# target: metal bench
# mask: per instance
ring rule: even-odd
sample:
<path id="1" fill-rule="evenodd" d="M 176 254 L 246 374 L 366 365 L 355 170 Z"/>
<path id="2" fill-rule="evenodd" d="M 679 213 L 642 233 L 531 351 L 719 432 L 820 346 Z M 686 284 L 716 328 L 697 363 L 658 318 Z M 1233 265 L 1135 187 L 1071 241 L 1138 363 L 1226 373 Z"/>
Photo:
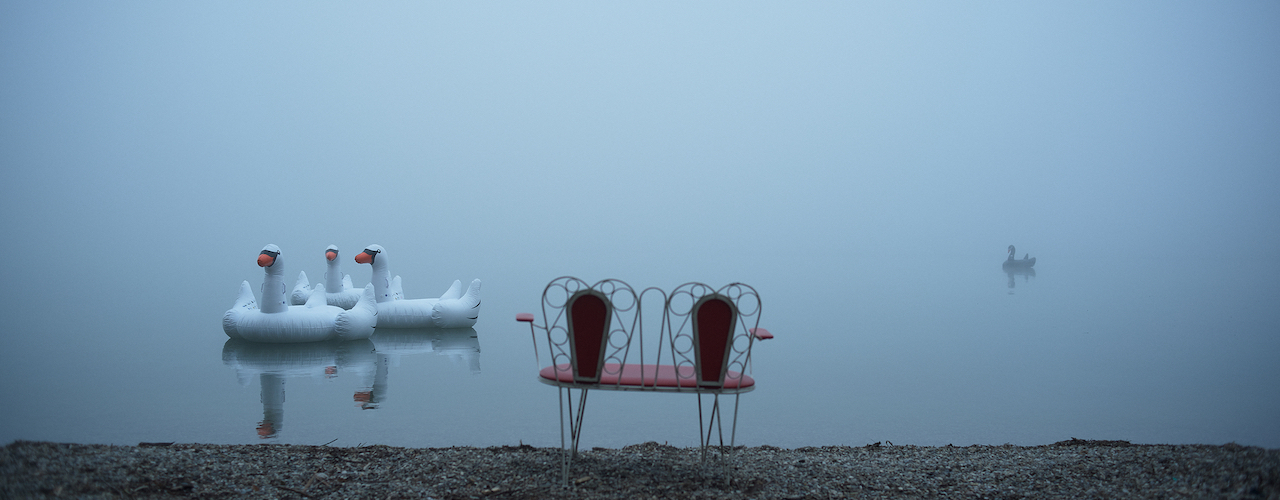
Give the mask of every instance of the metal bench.
<path id="1" fill-rule="evenodd" d="M 561 277 L 549 283 L 542 295 L 543 322 L 539 325 L 532 313 L 518 313 L 516 320 L 529 323 L 541 382 L 558 388 L 565 483 L 580 440 L 587 396 L 591 390 L 691 393 L 698 395 L 700 444 L 704 462 L 714 431 L 718 431 L 720 449 L 724 451 L 719 395 L 735 395 L 729 447 L 734 444 L 739 396 L 755 389 L 755 380 L 749 375 L 753 342 L 773 338 L 767 330 L 757 327 L 762 303 L 753 287 L 737 282 L 717 289 L 701 283 L 685 283 L 668 294 L 657 288 L 648 288 L 637 294 L 631 286 L 614 278 L 591 284 L 574 277 Z M 663 302 L 659 323 L 645 328 L 642 303 L 646 297 Z M 537 330 L 544 332 L 549 363 L 544 367 L 539 355 Z M 704 417 L 702 398 L 704 394 L 713 396 L 709 415 Z M 656 331 L 656 342 L 645 343 L 645 333 Z M 579 390 L 579 402 L 574 413 L 572 390 Z"/>

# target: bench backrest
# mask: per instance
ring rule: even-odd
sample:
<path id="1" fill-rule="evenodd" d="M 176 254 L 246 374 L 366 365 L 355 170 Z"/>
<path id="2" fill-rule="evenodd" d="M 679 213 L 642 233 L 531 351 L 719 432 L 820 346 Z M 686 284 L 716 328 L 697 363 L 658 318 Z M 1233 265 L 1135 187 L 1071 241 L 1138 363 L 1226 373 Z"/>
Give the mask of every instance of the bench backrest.
<path id="1" fill-rule="evenodd" d="M 714 389 L 737 386 L 737 382 L 748 370 L 753 339 L 749 332 L 758 325 L 760 302 L 754 289 L 738 282 L 718 289 L 699 283 L 686 283 L 668 294 L 657 288 L 648 288 L 638 294 L 627 284 L 618 280 L 604 280 L 591 285 L 574 277 L 562 277 L 551 282 L 544 291 L 542 303 L 552 367 L 571 368 L 574 383 L 589 384 L 601 383 L 602 375 L 616 375 L 629 365 L 662 364 L 675 366 L 680 388 Z M 646 296 L 661 299 L 661 305 L 650 298 L 650 313 L 641 314 L 641 303 Z M 639 376 L 652 386 L 655 371 L 645 370 Z M 646 316 L 650 316 L 648 329 L 643 324 Z M 564 368 L 554 368 L 565 378 Z"/>
<path id="2" fill-rule="evenodd" d="M 639 302 L 635 292 L 624 282 L 617 280 L 605 280 L 592 284 L 573 277 L 561 277 L 549 283 L 543 293 L 542 304 L 544 316 L 547 320 L 547 337 L 552 367 L 569 366 L 574 382 L 586 384 L 599 383 L 607 363 L 626 364 L 633 332 L 638 331 Z"/>
<path id="3" fill-rule="evenodd" d="M 678 366 L 692 366 L 694 381 L 699 388 L 719 388 L 735 382 L 748 372 L 751 348 L 754 342 L 750 332 L 759 325 L 760 299 L 753 288 L 739 282 L 716 289 L 701 283 L 687 283 L 676 288 L 668 297 L 666 306 L 667 336 L 671 341 L 672 362 Z"/>

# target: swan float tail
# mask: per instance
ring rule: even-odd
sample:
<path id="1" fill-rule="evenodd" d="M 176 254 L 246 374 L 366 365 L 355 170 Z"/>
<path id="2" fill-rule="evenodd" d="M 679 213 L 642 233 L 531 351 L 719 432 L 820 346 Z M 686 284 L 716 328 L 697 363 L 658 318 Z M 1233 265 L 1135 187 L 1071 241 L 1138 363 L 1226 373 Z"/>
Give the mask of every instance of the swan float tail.
<path id="1" fill-rule="evenodd" d="M 300 271 L 297 281 L 290 295 L 290 305 L 302 305 L 307 303 L 309 298 L 313 295 L 314 291 L 310 286 L 309 281 L 304 271 Z"/>
<path id="2" fill-rule="evenodd" d="M 481 284 L 481 280 L 477 279 L 472 281 L 465 294 L 457 298 L 447 298 L 443 296 L 434 306 L 432 312 L 432 321 L 438 328 L 466 328 L 474 326 L 478 318 L 481 303 L 479 295 Z M 460 289 L 460 282 L 456 282 L 447 294 L 453 292 L 455 288 Z"/>
<path id="3" fill-rule="evenodd" d="M 402 286 L 402 281 L 400 276 L 396 275 L 390 282 L 389 288 L 391 297 L 391 300 L 403 300 L 404 296 Z"/>
<path id="4" fill-rule="evenodd" d="M 237 299 L 232 308 L 224 314 L 223 323 L 224 332 L 231 338 L 239 339 L 243 338 L 238 331 L 238 325 L 240 318 L 245 312 L 258 309 L 256 298 L 248 281 L 243 281 Z"/>
<path id="5" fill-rule="evenodd" d="M 470 284 L 466 293 L 461 299 L 465 302 L 474 302 L 472 308 L 478 308 L 480 304 L 480 297 L 479 297 L 481 286 L 481 280 L 475 278 L 471 284 Z"/>
<path id="6" fill-rule="evenodd" d="M 350 340 L 367 339 L 373 334 L 377 319 L 378 310 L 373 285 L 369 284 L 364 288 L 358 301 L 352 308 L 339 314 L 335 323 L 335 328 L 338 338 L 342 340 Z"/>

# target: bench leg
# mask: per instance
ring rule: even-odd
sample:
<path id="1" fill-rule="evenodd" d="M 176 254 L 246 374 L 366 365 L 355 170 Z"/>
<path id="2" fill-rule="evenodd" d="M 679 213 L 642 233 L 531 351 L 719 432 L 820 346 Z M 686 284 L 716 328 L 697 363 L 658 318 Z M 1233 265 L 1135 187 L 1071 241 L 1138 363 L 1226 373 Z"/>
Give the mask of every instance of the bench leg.
<path id="1" fill-rule="evenodd" d="M 572 440 L 572 455 L 575 459 L 577 453 L 580 440 L 587 396 L 589 391 L 586 389 L 580 389 L 580 403 L 578 408 L 578 412 L 576 416 L 576 422 L 570 421 L 570 428 Z M 572 413 L 572 405 L 570 404 L 570 413 Z M 570 402 L 572 398 L 570 396 Z"/>
<path id="2" fill-rule="evenodd" d="M 722 413 L 718 399 L 718 394 L 714 394 L 710 417 L 706 419 L 706 434 L 703 434 L 703 407 L 700 392 L 698 396 L 699 416 L 699 429 L 702 463 L 706 463 L 707 449 L 712 441 L 713 431 L 718 435 L 718 441 L 721 453 L 721 459 L 725 469 L 725 475 L 726 487 L 730 482 L 730 469 L 727 457 L 732 451 L 736 438 L 736 423 L 739 406 L 740 394 L 735 394 L 735 398 L 731 426 L 731 434 L 728 453 L 724 447 L 722 421 Z"/>
<path id="3" fill-rule="evenodd" d="M 736 436 L 736 423 L 741 393 L 735 394 L 734 408 L 731 429 L 730 450 L 728 452 L 732 454 Z M 725 463 L 725 483 L 726 487 L 730 485 L 731 474 L 731 470 L 728 463 L 729 462 L 726 458 Z"/>
<path id="4" fill-rule="evenodd" d="M 707 449 L 710 445 L 713 431 L 718 431 L 719 437 L 719 446 L 724 447 L 721 421 L 720 417 L 722 413 L 719 408 L 718 398 L 718 394 L 713 395 L 713 402 L 710 413 L 710 417 L 705 419 L 707 423 L 705 430 L 707 434 L 703 435 L 703 423 L 704 419 L 701 393 L 698 393 L 699 421 L 700 427 L 699 426 L 700 444 L 702 453 L 701 458 L 705 464 Z M 735 422 L 736 420 L 736 407 L 735 409 Z"/>
<path id="5" fill-rule="evenodd" d="M 558 388 L 561 426 L 562 456 L 562 469 L 564 486 L 567 487 L 569 483 L 569 475 L 571 463 L 576 456 L 581 434 L 583 420 L 585 413 L 585 406 L 588 389 L 580 389 L 580 399 L 577 414 L 573 410 L 571 389 L 566 387 L 561 392 Z M 565 437 L 566 406 L 568 410 L 569 441 L 567 444 Z"/>

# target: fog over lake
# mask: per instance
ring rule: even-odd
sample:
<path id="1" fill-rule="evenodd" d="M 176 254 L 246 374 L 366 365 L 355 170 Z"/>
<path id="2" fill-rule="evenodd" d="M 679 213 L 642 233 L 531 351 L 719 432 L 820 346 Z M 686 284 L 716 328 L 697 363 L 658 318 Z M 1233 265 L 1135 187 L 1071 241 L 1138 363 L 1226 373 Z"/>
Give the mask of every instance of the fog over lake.
<path id="1" fill-rule="evenodd" d="M 412 446 L 559 445 L 555 390 L 537 382 L 528 328 L 515 314 L 537 312 L 543 286 L 563 274 L 671 289 L 687 281 L 751 283 L 764 301 L 761 324 L 777 335 L 752 353 L 758 389 L 741 397 L 738 444 L 780 446 L 893 444 L 1043 444 L 1074 438 L 1280 447 L 1280 60 L 1280 4 L 1135 2 L 930 4 L 814 2 L 801 4 L 714 3 L 233 3 L 8 3 L 0 7 L 0 234 L 8 253 L 0 299 L 0 441 L 381 444 Z M 229 342 L 220 321 L 246 279 L 259 294 L 258 251 L 271 242 L 283 249 L 289 286 L 299 271 L 322 282 L 325 245 L 336 244 L 355 285 L 370 283 L 370 268 L 351 259 L 369 243 L 384 246 L 408 298 L 436 297 L 455 280 L 483 280 L 481 317 L 472 331 L 378 332 L 371 341 L 281 349 Z M 697 444 L 693 396 L 592 392 L 583 445 L 616 447 L 646 441 Z M 1008 245 L 1037 259 L 1034 275 L 1003 272 Z"/>

